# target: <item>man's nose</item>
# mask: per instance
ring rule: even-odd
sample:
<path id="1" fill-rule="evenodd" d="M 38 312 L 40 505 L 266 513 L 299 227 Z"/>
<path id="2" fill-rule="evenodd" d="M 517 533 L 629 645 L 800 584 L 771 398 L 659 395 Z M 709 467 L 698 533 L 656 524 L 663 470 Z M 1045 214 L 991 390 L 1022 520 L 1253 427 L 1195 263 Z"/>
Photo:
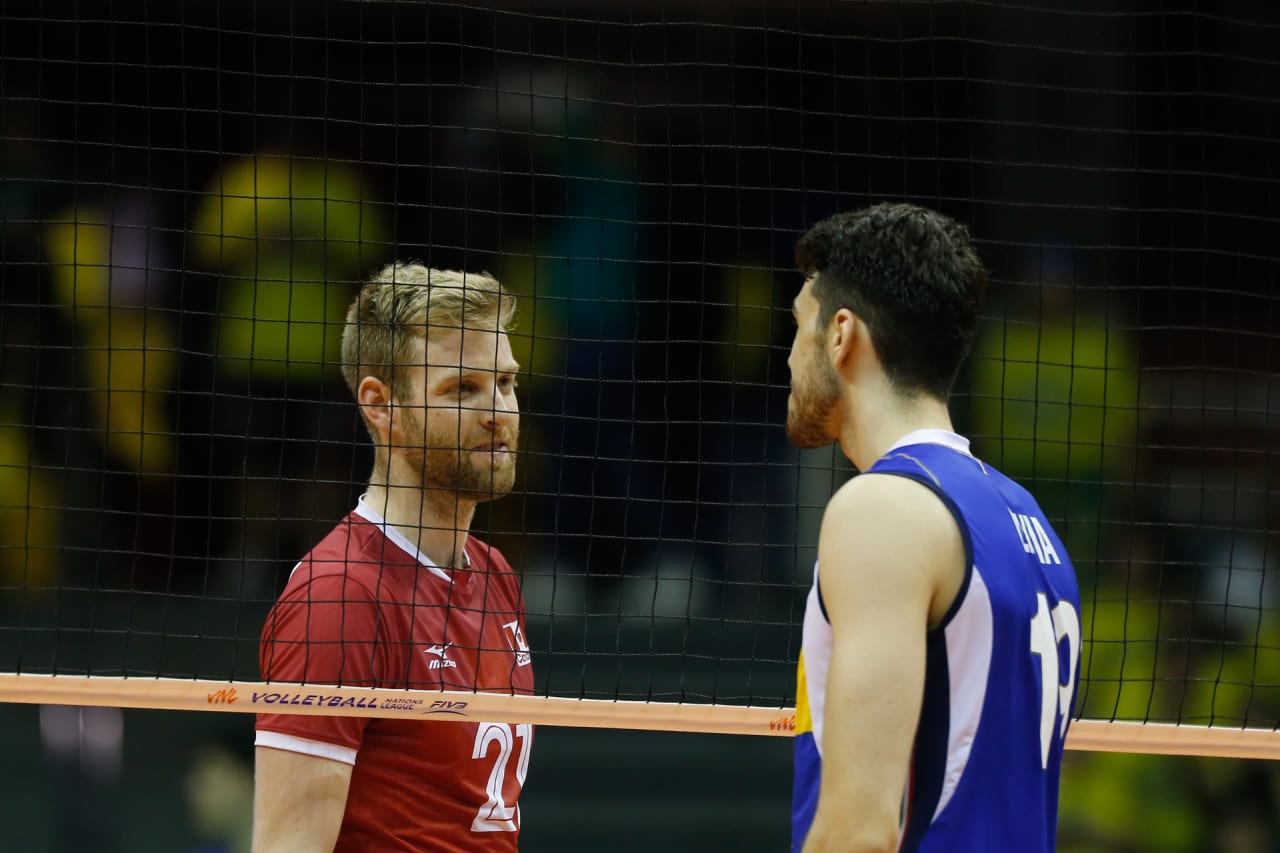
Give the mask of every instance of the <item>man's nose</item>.
<path id="1" fill-rule="evenodd" d="M 501 388 L 495 388 L 491 406 L 484 412 L 486 425 L 509 424 L 518 416 L 518 407 L 514 394 L 507 395 Z"/>

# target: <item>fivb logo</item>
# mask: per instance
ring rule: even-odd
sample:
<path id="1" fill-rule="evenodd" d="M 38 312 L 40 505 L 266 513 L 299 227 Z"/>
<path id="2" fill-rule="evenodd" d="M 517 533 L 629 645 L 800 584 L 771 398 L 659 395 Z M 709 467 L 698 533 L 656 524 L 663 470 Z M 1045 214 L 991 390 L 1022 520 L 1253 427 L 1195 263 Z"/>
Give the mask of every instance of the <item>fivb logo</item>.
<path id="1" fill-rule="evenodd" d="M 1009 510 L 1010 515 L 1018 534 L 1021 543 L 1026 553 L 1034 553 L 1042 565 L 1061 564 L 1061 560 L 1038 518 Z"/>
<path id="2" fill-rule="evenodd" d="M 453 668 L 457 667 L 457 662 L 452 660 L 447 657 L 447 652 L 448 644 L 443 645 L 434 645 L 425 649 L 423 653 L 436 656 L 428 664 L 429 669 Z"/>
<path id="3" fill-rule="evenodd" d="M 530 664 L 531 660 L 528 644 L 525 639 L 518 620 L 513 621 L 502 625 L 508 644 L 515 652 L 516 666 L 525 666 Z"/>

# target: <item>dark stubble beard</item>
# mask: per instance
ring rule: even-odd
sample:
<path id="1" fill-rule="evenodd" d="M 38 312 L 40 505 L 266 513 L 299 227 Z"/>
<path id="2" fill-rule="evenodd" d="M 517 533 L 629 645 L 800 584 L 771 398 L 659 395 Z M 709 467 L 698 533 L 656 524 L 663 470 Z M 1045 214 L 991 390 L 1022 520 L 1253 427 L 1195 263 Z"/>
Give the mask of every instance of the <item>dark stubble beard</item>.
<path id="1" fill-rule="evenodd" d="M 841 386 L 839 378 L 834 369 L 822 355 L 821 351 L 815 348 L 807 358 L 807 364 L 799 377 L 793 377 L 786 429 L 789 439 L 797 446 L 803 448 L 816 448 L 828 446 L 837 439 L 828 429 L 841 395 Z"/>

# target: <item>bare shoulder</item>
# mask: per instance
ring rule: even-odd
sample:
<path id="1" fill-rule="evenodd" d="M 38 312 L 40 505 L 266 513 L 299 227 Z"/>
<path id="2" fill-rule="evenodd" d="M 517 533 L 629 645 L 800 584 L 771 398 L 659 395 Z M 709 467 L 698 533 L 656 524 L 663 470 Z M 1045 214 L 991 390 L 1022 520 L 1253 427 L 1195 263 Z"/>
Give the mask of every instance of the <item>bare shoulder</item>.
<path id="1" fill-rule="evenodd" d="M 842 529 L 891 534 L 903 531 L 913 531 L 917 533 L 958 531 L 954 517 L 938 495 L 926 486 L 910 478 L 896 475 L 870 473 L 856 476 L 842 486 L 829 501 L 823 521 L 832 520 L 832 533 Z"/>
<path id="2" fill-rule="evenodd" d="M 945 513 L 950 514 L 935 493 L 925 485 L 909 477 L 894 474 L 866 473 L 851 478 L 832 496 L 831 505 L 835 505 L 838 501 L 877 503 L 888 501 L 894 506 L 902 506 L 906 508 L 920 510 L 923 505 L 936 506 Z"/>
<path id="3" fill-rule="evenodd" d="M 882 474 L 862 474 L 850 480 L 833 495 L 824 515 L 819 543 L 819 558 L 824 596 L 837 599 L 844 595 L 871 607 L 877 596 L 896 597 L 927 603 L 931 625 L 947 610 L 962 584 L 964 573 L 964 542 L 956 519 L 941 498 L 926 486 L 907 477 Z"/>

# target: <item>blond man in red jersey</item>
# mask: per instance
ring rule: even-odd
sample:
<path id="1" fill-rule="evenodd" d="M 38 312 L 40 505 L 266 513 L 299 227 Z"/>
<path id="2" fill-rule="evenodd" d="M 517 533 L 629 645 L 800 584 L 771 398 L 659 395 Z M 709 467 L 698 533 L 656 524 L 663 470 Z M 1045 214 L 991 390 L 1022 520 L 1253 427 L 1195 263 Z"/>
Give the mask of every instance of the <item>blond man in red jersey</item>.
<path id="1" fill-rule="evenodd" d="M 519 429 L 515 362 L 507 332 L 515 300 L 489 275 L 434 270 L 415 264 L 392 264 L 365 284 L 348 312 L 343 338 L 344 375 L 375 444 L 375 465 L 367 490 L 354 510 L 298 564 L 264 626 L 260 651 L 262 675 L 271 681 L 419 689 L 448 689 L 530 693 L 534 683 L 524 631 L 524 605 L 516 577 L 500 552 L 468 534 L 476 507 L 512 489 Z M 505 722 L 482 723 L 261 714 L 257 724 L 254 851 L 515 851 L 520 828 L 519 795 L 526 774 L 533 736 L 531 725 Z"/>

